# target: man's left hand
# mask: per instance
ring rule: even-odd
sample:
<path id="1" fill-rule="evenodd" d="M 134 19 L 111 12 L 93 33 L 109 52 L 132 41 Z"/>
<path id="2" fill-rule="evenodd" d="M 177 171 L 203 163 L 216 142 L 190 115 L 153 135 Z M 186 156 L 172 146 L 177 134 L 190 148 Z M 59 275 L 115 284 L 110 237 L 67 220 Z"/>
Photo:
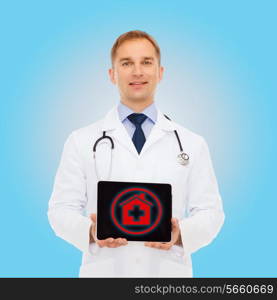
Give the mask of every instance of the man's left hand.
<path id="1" fill-rule="evenodd" d="M 181 241 L 180 230 L 179 226 L 178 221 L 176 218 L 172 218 L 171 220 L 172 228 L 171 241 L 166 243 L 160 242 L 145 242 L 144 244 L 145 246 L 160 249 L 165 250 L 169 250 L 172 246 L 176 244 L 181 245 Z"/>

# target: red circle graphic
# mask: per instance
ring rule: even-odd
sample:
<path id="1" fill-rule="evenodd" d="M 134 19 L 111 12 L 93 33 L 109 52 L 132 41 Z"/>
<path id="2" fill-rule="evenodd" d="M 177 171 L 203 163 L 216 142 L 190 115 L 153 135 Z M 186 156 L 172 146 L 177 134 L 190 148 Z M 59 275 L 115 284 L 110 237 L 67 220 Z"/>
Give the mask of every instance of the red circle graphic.
<path id="1" fill-rule="evenodd" d="M 159 224 L 162 214 L 162 207 L 160 202 L 157 196 L 153 193 L 143 188 L 130 188 L 128 189 L 123 191 L 116 196 L 116 197 L 113 201 L 111 208 L 111 213 L 112 219 L 115 225 L 124 232 L 130 234 L 135 235 L 139 235 L 147 233 L 151 231 Z M 156 220 L 153 225 L 148 228 L 141 231 L 137 231 L 135 232 L 127 229 L 120 225 L 116 218 L 115 213 L 115 208 L 116 204 L 118 201 L 125 193 L 131 192 L 133 191 L 142 191 L 147 193 L 148 194 L 156 201 L 158 209 L 158 216 Z"/>

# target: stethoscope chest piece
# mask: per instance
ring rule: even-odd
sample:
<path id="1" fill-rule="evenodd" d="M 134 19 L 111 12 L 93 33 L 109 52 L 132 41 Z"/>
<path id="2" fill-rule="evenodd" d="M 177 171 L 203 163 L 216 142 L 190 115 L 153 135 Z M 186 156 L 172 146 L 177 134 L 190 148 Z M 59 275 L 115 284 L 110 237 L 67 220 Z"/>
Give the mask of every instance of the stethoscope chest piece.
<path id="1" fill-rule="evenodd" d="M 182 165 L 187 165 L 189 162 L 189 157 L 186 153 L 182 152 L 177 156 L 178 162 Z"/>

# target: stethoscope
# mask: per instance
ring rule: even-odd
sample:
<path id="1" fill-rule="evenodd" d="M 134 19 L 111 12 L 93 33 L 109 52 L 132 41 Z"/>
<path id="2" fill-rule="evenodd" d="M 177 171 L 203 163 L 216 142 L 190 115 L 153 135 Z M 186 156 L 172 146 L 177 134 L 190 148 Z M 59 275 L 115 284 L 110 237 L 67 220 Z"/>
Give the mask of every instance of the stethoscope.
<path id="1" fill-rule="evenodd" d="M 111 136 L 106 135 L 106 131 L 103 131 L 103 136 L 102 136 L 95 141 L 93 148 L 93 155 L 95 163 L 94 163 L 96 175 L 97 175 L 97 178 L 99 178 L 99 176 L 96 165 L 96 152 L 97 144 L 101 141 L 105 139 L 107 139 L 110 141 L 111 147 L 111 161 L 109 169 L 109 177 L 111 172 L 112 159 L 112 155 L 114 148 L 114 142 Z M 175 135 L 178 142 L 179 148 L 180 150 L 180 154 L 177 155 L 177 160 L 180 164 L 184 166 L 188 164 L 189 162 L 189 158 L 188 154 L 183 151 L 183 149 L 177 130 L 174 130 Z M 167 119 L 171 121 L 171 120 L 168 116 L 164 115 Z"/>

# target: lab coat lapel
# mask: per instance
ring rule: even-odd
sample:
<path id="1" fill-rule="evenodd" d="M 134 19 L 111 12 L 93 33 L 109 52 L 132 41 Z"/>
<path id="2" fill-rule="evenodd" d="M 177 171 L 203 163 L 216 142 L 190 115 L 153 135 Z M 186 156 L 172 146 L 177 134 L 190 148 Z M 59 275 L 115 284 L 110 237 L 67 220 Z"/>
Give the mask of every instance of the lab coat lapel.
<path id="1" fill-rule="evenodd" d="M 118 106 L 114 106 L 107 114 L 103 120 L 102 129 L 102 131 L 106 131 L 108 136 L 109 134 L 114 140 L 118 142 L 134 155 L 137 159 L 139 156 L 131 138 L 128 133 L 126 129 L 122 123 L 119 118 L 117 107 Z"/>
<path id="2" fill-rule="evenodd" d="M 133 142 L 126 129 L 120 120 L 118 114 L 117 106 L 114 106 L 107 114 L 103 120 L 102 126 L 102 131 L 106 131 L 108 135 L 109 135 L 118 142 L 122 145 L 129 151 L 137 158 L 143 157 L 144 153 L 159 140 L 163 137 L 169 132 L 171 132 L 175 129 L 171 122 L 167 119 L 166 119 L 161 111 L 157 109 L 157 120 L 152 129 L 139 155 L 133 143 Z"/>
<path id="3" fill-rule="evenodd" d="M 161 111 L 157 109 L 157 120 L 152 129 L 144 145 L 140 154 L 140 156 L 143 156 L 145 152 L 168 133 L 174 131 L 174 127 L 171 122 L 170 120 L 166 119 L 164 115 Z"/>

